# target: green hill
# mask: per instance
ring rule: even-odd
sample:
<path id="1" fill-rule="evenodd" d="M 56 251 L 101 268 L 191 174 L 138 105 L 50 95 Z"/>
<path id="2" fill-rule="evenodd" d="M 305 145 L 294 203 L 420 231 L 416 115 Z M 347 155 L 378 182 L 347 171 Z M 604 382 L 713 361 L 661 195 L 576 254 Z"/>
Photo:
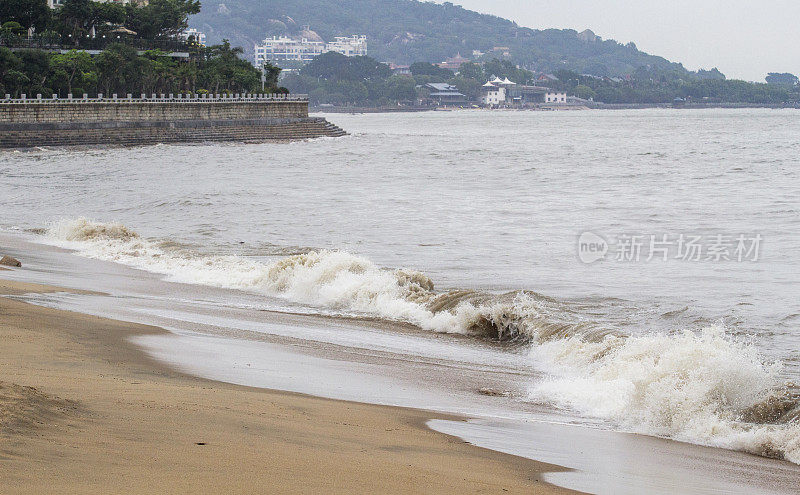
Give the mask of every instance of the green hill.
<path id="1" fill-rule="evenodd" d="M 533 30 L 499 17 L 477 13 L 449 3 L 440 4 L 406 0 L 204 0 L 201 12 L 190 18 L 190 25 L 206 32 L 209 42 L 216 43 L 227 37 L 235 45 L 243 45 L 248 56 L 252 54 L 254 43 L 270 35 L 301 35 L 304 26 L 310 26 L 312 32 L 304 32 L 309 38 L 317 34 L 326 41 L 336 36 L 363 34 L 368 36 L 369 55 L 381 61 L 407 64 L 416 61 L 440 62 L 459 53 L 470 58 L 474 50 L 486 53 L 486 57 L 498 57 L 507 51 L 512 61 L 534 70 L 548 72 L 564 69 L 601 76 L 616 76 L 629 74 L 643 66 L 666 70 L 685 70 L 681 65 L 639 51 L 633 43 L 623 45 L 613 40 L 602 40 L 590 32 L 578 33 L 573 30 Z"/>

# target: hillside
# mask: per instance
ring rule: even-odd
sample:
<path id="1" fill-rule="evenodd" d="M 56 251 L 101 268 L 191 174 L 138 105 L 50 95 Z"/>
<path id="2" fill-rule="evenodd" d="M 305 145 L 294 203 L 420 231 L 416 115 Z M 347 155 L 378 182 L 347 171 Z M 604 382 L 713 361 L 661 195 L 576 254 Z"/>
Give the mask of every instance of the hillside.
<path id="1" fill-rule="evenodd" d="M 615 76 L 629 74 L 639 67 L 649 66 L 665 70 L 684 70 L 681 65 L 640 51 L 631 43 L 624 45 L 612 40 L 603 40 L 588 32 L 580 34 L 573 30 L 537 30 L 521 27 L 509 20 L 468 10 L 450 3 L 438 4 L 408 0 L 204 0 L 201 12 L 190 18 L 190 25 L 206 32 L 209 43 L 216 43 L 227 37 L 235 45 L 243 45 L 248 56 L 252 54 L 254 43 L 272 35 L 299 35 L 306 24 L 314 31 L 305 33 L 309 38 L 316 34 L 327 41 L 335 36 L 362 34 L 368 35 L 370 56 L 382 61 L 408 64 L 415 61 L 440 62 L 459 53 L 469 58 L 475 49 L 487 53 L 486 58 L 500 56 L 506 51 L 514 62 L 535 70 L 551 72 L 562 68 L 600 76 Z M 496 51 L 494 47 L 508 47 Z"/>

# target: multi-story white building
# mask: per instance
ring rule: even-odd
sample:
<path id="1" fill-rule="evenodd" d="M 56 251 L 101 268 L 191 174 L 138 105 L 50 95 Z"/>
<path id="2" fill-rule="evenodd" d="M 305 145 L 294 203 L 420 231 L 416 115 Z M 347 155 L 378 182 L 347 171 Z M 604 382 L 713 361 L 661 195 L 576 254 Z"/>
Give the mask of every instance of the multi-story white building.
<path id="1" fill-rule="evenodd" d="M 483 91 L 481 99 L 481 103 L 487 106 L 497 106 L 506 102 L 506 88 L 490 81 L 482 86 Z"/>
<path id="2" fill-rule="evenodd" d="M 207 45 L 206 44 L 206 35 L 194 28 L 188 28 L 179 34 L 178 37 L 183 40 L 187 41 L 191 38 L 193 38 L 195 42 L 203 46 Z"/>
<path id="3" fill-rule="evenodd" d="M 257 67 L 261 67 L 267 61 L 278 62 L 285 61 L 306 62 L 325 52 L 325 44 L 320 41 L 313 41 L 305 38 L 298 40 L 283 36 L 275 37 L 265 39 L 261 45 L 255 45 L 254 64 Z"/>
<path id="4" fill-rule="evenodd" d="M 326 52 L 335 52 L 340 53 L 346 56 L 367 56 L 367 37 L 364 35 L 354 35 L 349 37 L 335 37 L 333 42 L 327 43 L 325 47 Z"/>
<path id="5" fill-rule="evenodd" d="M 348 56 L 361 56 L 367 54 L 367 37 L 360 34 L 348 37 L 335 37 L 333 42 L 327 43 L 320 41 L 310 40 L 306 38 L 296 39 L 284 36 L 267 38 L 261 43 L 254 46 L 254 65 L 259 68 L 267 61 L 278 63 L 283 62 L 304 63 L 323 53 L 330 52 L 336 52 Z"/>

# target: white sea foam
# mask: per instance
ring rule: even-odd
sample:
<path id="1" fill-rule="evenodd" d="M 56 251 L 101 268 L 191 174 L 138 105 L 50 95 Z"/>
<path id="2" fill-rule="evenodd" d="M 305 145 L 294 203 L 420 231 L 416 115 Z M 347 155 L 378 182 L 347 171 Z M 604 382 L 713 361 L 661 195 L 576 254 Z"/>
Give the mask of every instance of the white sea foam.
<path id="1" fill-rule="evenodd" d="M 796 409 L 796 401 L 782 399 L 778 364 L 766 364 L 754 347 L 729 337 L 721 325 L 698 332 L 628 336 L 600 330 L 597 326 L 575 320 L 575 313 L 564 317 L 560 303 L 529 293 L 489 294 L 466 291 L 436 292 L 427 276 L 416 271 L 382 269 L 368 259 L 339 251 L 313 251 L 266 263 L 235 256 L 207 256 L 166 243 L 145 239 L 121 224 L 94 222 L 83 218 L 56 222 L 46 232 L 52 243 L 77 250 L 83 256 L 116 262 L 167 276 L 167 280 L 250 291 L 283 298 L 306 305 L 412 323 L 430 331 L 494 336 L 500 338 L 522 337 L 531 342 L 532 361 L 546 369 L 553 378 L 532 386 L 529 398 L 576 410 L 583 414 L 603 418 L 635 431 L 698 443 L 784 458 L 800 464 L 800 430 L 794 417 L 783 413 Z"/>
<path id="2" fill-rule="evenodd" d="M 609 336 L 599 342 L 586 342 L 578 338 L 554 340 L 532 347 L 532 358 L 549 367 L 554 378 L 532 385 L 530 392 L 531 399 L 573 409 L 585 415 L 607 419 L 630 430 L 706 445 L 738 450 L 800 462 L 800 427 L 795 421 L 782 418 L 789 410 L 797 407 L 794 399 L 783 402 L 784 391 L 779 379 L 780 363 L 766 363 L 753 346 L 730 337 L 723 326 L 717 325 L 695 332 L 686 331 L 674 334 L 655 334 L 623 337 Z"/>
<path id="3" fill-rule="evenodd" d="M 455 332 L 468 333 L 478 315 L 474 307 L 465 303 L 456 305 L 448 311 L 431 312 L 425 305 L 435 297 L 431 281 L 419 272 L 382 269 L 367 259 L 344 252 L 321 250 L 283 258 L 273 263 L 265 263 L 235 256 L 206 256 L 183 249 L 166 247 L 161 243 L 143 238 L 120 224 L 95 222 L 84 218 L 60 220 L 47 229 L 49 239 L 57 245 L 77 250 L 82 256 L 116 262 L 167 276 L 170 281 L 252 291 L 285 298 L 297 303 L 375 316 L 412 323 L 424 329 L 440 332 Z"/>

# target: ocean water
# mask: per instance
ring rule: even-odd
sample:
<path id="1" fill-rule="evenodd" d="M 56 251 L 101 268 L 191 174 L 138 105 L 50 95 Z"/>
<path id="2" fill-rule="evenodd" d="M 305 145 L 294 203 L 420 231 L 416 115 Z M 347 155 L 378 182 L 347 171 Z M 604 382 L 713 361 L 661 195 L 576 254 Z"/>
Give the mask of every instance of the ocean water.
<path id="1" fill-rule="evenodd" d="M 0 229 L 75 251 L 78 256 L 110 261 L 158 274 L 161 279 L 230 291 L 220 305 L 234 308 L 240 299 L 263 310 L 369 319 L 410 325 L 441 347 L 403 339 L 407 352 L 429 360 L 432 348 L 457 360 L 461 347 L 442 347 L 437 335 L 457 335 L 470 340 L 469 353 L 486 352 L 480 366 L 535 368 L 515 401 L 564 412 L 615 428 L 800 462 L 800 311 L 800 112 L 788 110 L 633 111 L 529 112 L 462 111 L 407 114 L 336 115 L 328 118 L 352 133 L 347 138 L 260 145 L 224 144 L 89 150 L 44 150 L 0 153 Z"/>

